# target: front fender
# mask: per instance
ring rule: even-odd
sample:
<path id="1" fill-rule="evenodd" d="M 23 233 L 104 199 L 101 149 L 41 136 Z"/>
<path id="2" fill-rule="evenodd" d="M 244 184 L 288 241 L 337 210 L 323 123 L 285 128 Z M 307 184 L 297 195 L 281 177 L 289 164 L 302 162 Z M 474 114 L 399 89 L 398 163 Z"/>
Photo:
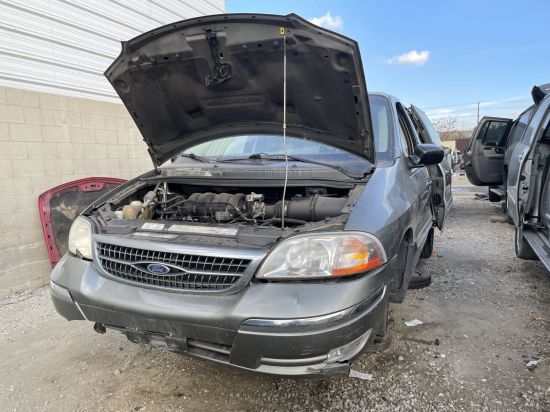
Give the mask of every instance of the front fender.
<path id="1" fill-rule="evenodd" d="M 414 202 L 418 197 L 418 193 L 414 193 L 414 189 L 406 180 L 407 175 L 400 169 L 404 166 L 397 160 L 394 164 L 388 167 L 377 168 L 371 177 L 357 202 L 354 206 L 346 224 L 345 230 L 365 231 L 374 235 L 380 240 L 385 249 L 389 259 L 397 253 L 400 241 L 408 230 L 412 231 L 411 243 L 415 243 L 414 223 Z"/>

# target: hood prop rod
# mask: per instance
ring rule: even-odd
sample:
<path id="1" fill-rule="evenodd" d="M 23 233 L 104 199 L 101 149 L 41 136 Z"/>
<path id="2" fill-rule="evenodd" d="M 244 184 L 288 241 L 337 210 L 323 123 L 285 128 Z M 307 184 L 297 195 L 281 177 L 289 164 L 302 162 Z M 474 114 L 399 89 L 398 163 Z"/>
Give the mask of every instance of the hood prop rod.
<path id="1" fill-rule="evenodd" d="M 283 38 L 283 140 L 285 163 L 285 173 L 283 191 L 282 197 L 281 220 L 281 228 L 284 229 L 285 225 L 286 204 L 285 202 L 287 185 L 288 181 L 288 155 L 286 133 L 287 123 L 286 125 L 287 103 L 287 65 L 286 42 L 286 31 L 284 27 L 280 27 L 280 33 Z"/>

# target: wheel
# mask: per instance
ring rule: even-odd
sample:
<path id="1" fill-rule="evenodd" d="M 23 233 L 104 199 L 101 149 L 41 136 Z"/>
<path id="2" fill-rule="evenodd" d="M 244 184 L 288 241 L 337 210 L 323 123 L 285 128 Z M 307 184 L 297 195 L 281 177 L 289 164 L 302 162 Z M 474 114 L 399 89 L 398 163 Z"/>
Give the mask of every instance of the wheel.
<path id="1" fill-rule="evenodd" d="M 489 187 L 488 191 L 488 195 L 489 201 L 494 203 L 497 202 L 501 201 L 501 196 L 492 192 L 491 189 L 493 187 Z"/>
<path id="2" fill-rule="evenodd" d="M 538 258 L 534 252 L 523 236 L 520 228 L 516 227 L 515 236 L 515 251 L 518 258 L 526 260 L 535 260 Z"/>
<path id="3" fill-rule="evenodd" d="M 431 257 L 433 253 L 434 237 L 434 230 L 433 226 L 430 230 L 425 242 L 420 255 L 420 258 L 429 258 Z"/>

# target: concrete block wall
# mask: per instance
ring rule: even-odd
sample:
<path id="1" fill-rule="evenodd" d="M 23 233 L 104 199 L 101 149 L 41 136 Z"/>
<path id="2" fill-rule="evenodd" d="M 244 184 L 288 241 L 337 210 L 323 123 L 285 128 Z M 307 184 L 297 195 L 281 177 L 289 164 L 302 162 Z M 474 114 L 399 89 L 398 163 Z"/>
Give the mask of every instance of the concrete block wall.
<path id="1" fill-rule="evenodd" d="M 0 296 L 6 295 L 48 283 L 51 269 L 41 230 L 37 202 L 38 196 L 45 191 L 62 183 L 86 177 L 99 176 L 130 178 L 151 169 L 152 164 L 141 136 L 130 116 L 122 104 L 0 87 Z"/>

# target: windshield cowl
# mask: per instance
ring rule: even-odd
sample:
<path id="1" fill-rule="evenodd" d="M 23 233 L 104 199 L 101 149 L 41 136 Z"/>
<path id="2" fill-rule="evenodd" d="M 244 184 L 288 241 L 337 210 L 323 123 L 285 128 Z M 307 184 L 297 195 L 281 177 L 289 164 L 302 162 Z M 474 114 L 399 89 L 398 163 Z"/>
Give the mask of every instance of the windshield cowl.
<path id="1" fill-rule="evenodd" d="M 373 166 L 370 162 L 365 162 L 365 169 L 363 173 L 350 171 L 344 167 L 334 164 L 324 163 L 294 156 L 286 156 L 283 154 L 274 155 L 258 154 L 254 154 L 244 158 L 229 158 L 218 160 L 218 162 L 230 162 L 263 161 L 267 161 L 282 162 L 286 165 L 286 162 L 300 163 L 317 165 L 323 167 L 327 167 L 338 171 L 346 175 L 346 176 L 358 179 L 362 178 L 372 170 Z"/>
<path id="2" fill-rule="evenodd" d="M 160 167 L 161 175 L 187 177 L 187 176 L 221 178 L 234 178 L 250 180 L 261 179 L 283 179 L 285 172 L 285 160 L 252 159 L 224 162 L 198 162 L 188 158 L 183 158 L 178 161 Z M 365 170 L 365 172 L 347 173 L 328 166 L 289 160 L 288 171 L 289 180 L 298 179 L 313 179 L 343 181 L 357 181 L 365 179 L 374 171 L 374 167 Z"/>

